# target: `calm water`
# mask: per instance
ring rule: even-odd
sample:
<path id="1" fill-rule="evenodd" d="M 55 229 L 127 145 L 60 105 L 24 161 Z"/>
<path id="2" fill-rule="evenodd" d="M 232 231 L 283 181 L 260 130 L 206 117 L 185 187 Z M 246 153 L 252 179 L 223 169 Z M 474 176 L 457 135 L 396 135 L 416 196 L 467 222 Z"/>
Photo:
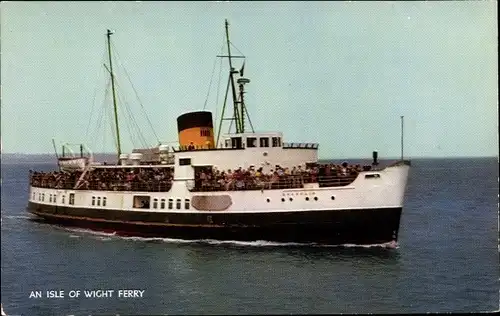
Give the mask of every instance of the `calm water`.
<path id="1" fill-rule="evenodd" d="M 166 314 L 359 313 L 469 312 L 499 310 L 498 197 L 498 163 L 496 158 L 482 159 L 415 159 L 411 170 L 402 219 L 398 249 L 386 249 L 379 247 L 322 247 L 274 244 L 265 242 L 245 243 L 196 242 L 156 239 L 124 238 L 56 227 L 29 221 L 25 209 L 27 197 L 27 175 L 29 169 L 53 170 L 53 165 L 2 164 L 1 207 L 2 248 L 1 265 L 1 301 L 6 312 L 12 315 Z M 111 298 L 68 298 L 68 291 L 87 289 L 116 290 Z M 65 290 L 64 298 L 29 298 L 30 293 L 37 290 Z M 116 298 L 119 289 L 145 290 L 143 298 Z"/>

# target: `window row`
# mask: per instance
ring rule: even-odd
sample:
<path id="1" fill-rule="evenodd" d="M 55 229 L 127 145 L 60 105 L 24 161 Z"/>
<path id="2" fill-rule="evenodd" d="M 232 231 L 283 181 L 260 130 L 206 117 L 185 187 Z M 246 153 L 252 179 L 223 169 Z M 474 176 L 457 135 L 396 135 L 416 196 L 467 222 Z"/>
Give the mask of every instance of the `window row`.
<path id="1" fill-rule="evenodd" d="M 263 147 L 270 147 L 269 137 L 260 137 L 259 139 L 256 137 L 247 137 L 246 140 L 246 147 L 248 148 Z M 233 138 L 226 140 L 225 147 L 238 148 L 243 148 L 244 146 L 243 142 L 242 141 L 242 137 L 233 137 Z M 271 137 L 271 141 L 272 147 L 282 147 L 281 137 Z M 259 140 L 258 145 L 257 143 L 257 139 Z"/>
<path id="2" fill-rule="evenodd" d="M 165 205 L 166 199 L 162 199 L 154 198 L 153 201 L 152 208 L 155 209 L 165 209 L 166 205 L 166 203 Z M 182 199 L 176 199 L 176 204 L 175 202 L 176 209 L 181 209 L 182 207 Z M 168 209 L 174 209 L 174 199 L 168 199 Z M 190 200 L 188 199 L 184 199 L 184 209 L 190 209 Z"/>
<path id="3" fill-rule="evenodd" d="M 91 205 L 94 206 L 101 206 L 101 200 L 102 202 L 102 206 L 106 206 L 107 202 L 107 198 L 105 197 L 100 197 L 92 196 L 92 200 Z"/>
<path id="4" fill-rule="evenodd" d="M 148 209 L 174 209 L 174 204 L 176 209 L 181 209 L 183 208 L 187 210 L 190 209 L 190 199 L 175 199 L 175 205 L 173 197 L 169 199 L 167 204 L 167 199 L 163 198 L 153 198 L 153 199 L 149 196 L 143 196 L 135 195 L 133 201 L 133 208 Z M 151 202 L 152 199 L 152 204 Z"/>
<path id="5" fill-rule="evenodd" d="M 46 202 L 45 201 L 45 193 L 41 193 L 33 192 L 32 195 L 32 199 L 35 200 L 38 195 L 38 201 Z M 48 202 L 51 203 L 56 203 L 57 201 L 57 194 L 48 194 Z M 69 201 L 68 201 L 70 205 L 74 205 L 74 193 L 70 193 L 69 196 Z M 65 204 L 66 202 L 66 195 L 61 195 L 61 204 Z"/>

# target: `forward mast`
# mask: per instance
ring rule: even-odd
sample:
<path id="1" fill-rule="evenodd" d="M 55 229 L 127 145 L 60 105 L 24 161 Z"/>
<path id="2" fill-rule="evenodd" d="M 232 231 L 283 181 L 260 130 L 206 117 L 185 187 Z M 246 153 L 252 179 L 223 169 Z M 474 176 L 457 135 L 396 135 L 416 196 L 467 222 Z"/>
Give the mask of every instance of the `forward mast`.
<path id="1" fill-rule="evenodd" d="M 226 120 L 232 121 L 228 131 L 230 132 L 233 121 L 235 125 L 235 133 L 238 134 L 245 133 L 245 119 L 248 119 L 252 133 L 254 133 L 254 129 L 249 116 L 244 100 L 244 85 L 251 81 L 243 76 L 245 61 L 239 71 L 234 68 L 232 58 L 245 58 L 245 56 L 233 56 L 231 53 L 231 42 L 229 38 L 229 24 L 226 18 L 225 23 L 225 31 L 228 55 L 220 55 L 216 57 L 228 58 L 229 64 L 229 78 L 219 126 L 216 143 L 218 144 L 223 120 Z M 233 116 L 225 118 L 224 115 L 227 102 L 227 95 L 229 91 L 231 87 L 233 107 Z M 239 73 L 240 77 L 235 81 L 234 75 Z M 236 90 L 236 84 L 238 85 L 239 91 Z"/>
<path id="2" fill-rule="evenodd" d="M 116 95 L 115 88 L 115 80 L 113 70 L 112 58 L 111 49 L 111 44 L 110 37 L 113 33 L 112 31 L 108 29 L 107 32 L 107 43 L 108 49 L 109 65 L 110 67 L 108 71 L 110 72 L 112 90 L 113 100 L 114 116 L 116 133 L 117 137 L 117 155 L 118 161 L 120 160 L 121 150 L 121 145 L 119 127 L 117 109 Z"/>

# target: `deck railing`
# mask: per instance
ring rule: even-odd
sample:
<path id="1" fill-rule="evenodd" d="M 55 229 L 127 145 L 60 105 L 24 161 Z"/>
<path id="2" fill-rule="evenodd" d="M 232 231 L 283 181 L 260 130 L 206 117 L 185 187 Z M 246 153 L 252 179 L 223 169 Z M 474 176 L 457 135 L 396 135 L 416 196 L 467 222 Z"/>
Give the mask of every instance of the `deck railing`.
<path id="1" fill-rule="evenodd" d="M 310 183 L 318 183 L 320 187 L 338 187 L 350 185 L 358 175 L 336 176 L 295 175 L 289 175 L 274 179 L 261 179 L 257 178 L 242 180 L 234 180 L 227 182 L 223 180 L 197 180 L 191 181 L 189 188 L 191 192 L 230 191 L 257 190 L 291 189 L 296 188 L 304 188 L 304 185 Z M 163 192 L 170 191 L 172 184 L 172 180 L 129 181 L 115 181 L 109 182 L 83 181 L 76 187 L 76 181 L 60 181 L 35 179 L 32 177 L 30 183 L 34 187 L 43 188 L 73 190 L 119 191 Z"/>
<path id="2" fill-rule="evenodd" d="M 245 180 L 234 180 L 227 182 L 219 180 L 195 180 L 194 184 L 190 190 L 192 192 L 228 191 L 259 190 L 288 189 L 299 188 L 303 188 L 306 183 L 318 183 L 320 187 L 333 187 L 346 186 L 352 183 L 356 179 L 357 175 L 339 176 L 313 176 L 315 175 L 295 176 L 289 175 L 278 179 L 272 180 L 249 179 Z"/>
<path id="3" fill-rule="evenodd" d="M 68 190 L 86 190 L 109 191 L 132 191 L 155 192 L 169 192 L 173 184 L 171 180 L 162 180 L 140 181 L 120 181 L 102 182 L 90 181 L 83 180 L 76 187 L 77 181 L 60 181 L 37 179 L 32 177 L 30 181 L 31 186 L 40 188 L 44 188 Z"/>

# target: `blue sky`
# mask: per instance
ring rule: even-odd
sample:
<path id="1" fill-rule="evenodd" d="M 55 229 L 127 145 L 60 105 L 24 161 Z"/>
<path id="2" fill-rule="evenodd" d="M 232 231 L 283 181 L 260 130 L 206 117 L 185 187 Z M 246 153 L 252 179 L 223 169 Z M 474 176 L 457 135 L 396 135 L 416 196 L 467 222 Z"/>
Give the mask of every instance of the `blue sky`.
<path id="1" fill-rule="evenodd" d="M 1 134 L 4 152 L 37 153 L 53 152 L 51 138 L 57 142 L 86 143 L 96 152 L 114 151 L 110 121 L 111 101 L 104 96 L 107 79 L 103 64 L 106 51 L 105 34 L 107 28 L 114 30 L 113 43 L 123 67 L 115 66 L 121 100 L 122 143 L 125 151 L 142 144 L 129 136 L 125 101 L 140 127 L 147 142 L 153 146 L 157 142 L 128 81 L 129 76 L 160 141 L 176 141 L 176 117 L 184 112 L 203 109 L 212 75 L 212 85 L 206 108 L 219 116 L 226 82 L 227 64 L 223 64 L 222 76 L 215 56 L 220 53 L 224 32 L 224 19 L 229 19 L 231 41 L 246 57 L 245 76 L 252 80 L 247 86 L 246 101 L 253 125 L 260 131 L 283 131 L 287 142 L 320 142 L 320 158 L 369 157 L 372 150 L 379 150 L 379 157 L 397 157 L 400 152 L 400 116 L 405 115 L 405 155 L 409 157 L 494 156 L 498 154 L 498 120 L 497 5 L 495 1 L 449 2 L 103 2 L 1 2 Z M 97 122 L 104 105 L 108 114 L 105 121 Z M 217 104 L 217 89 L 220 81 L 220 90 Z"/>

